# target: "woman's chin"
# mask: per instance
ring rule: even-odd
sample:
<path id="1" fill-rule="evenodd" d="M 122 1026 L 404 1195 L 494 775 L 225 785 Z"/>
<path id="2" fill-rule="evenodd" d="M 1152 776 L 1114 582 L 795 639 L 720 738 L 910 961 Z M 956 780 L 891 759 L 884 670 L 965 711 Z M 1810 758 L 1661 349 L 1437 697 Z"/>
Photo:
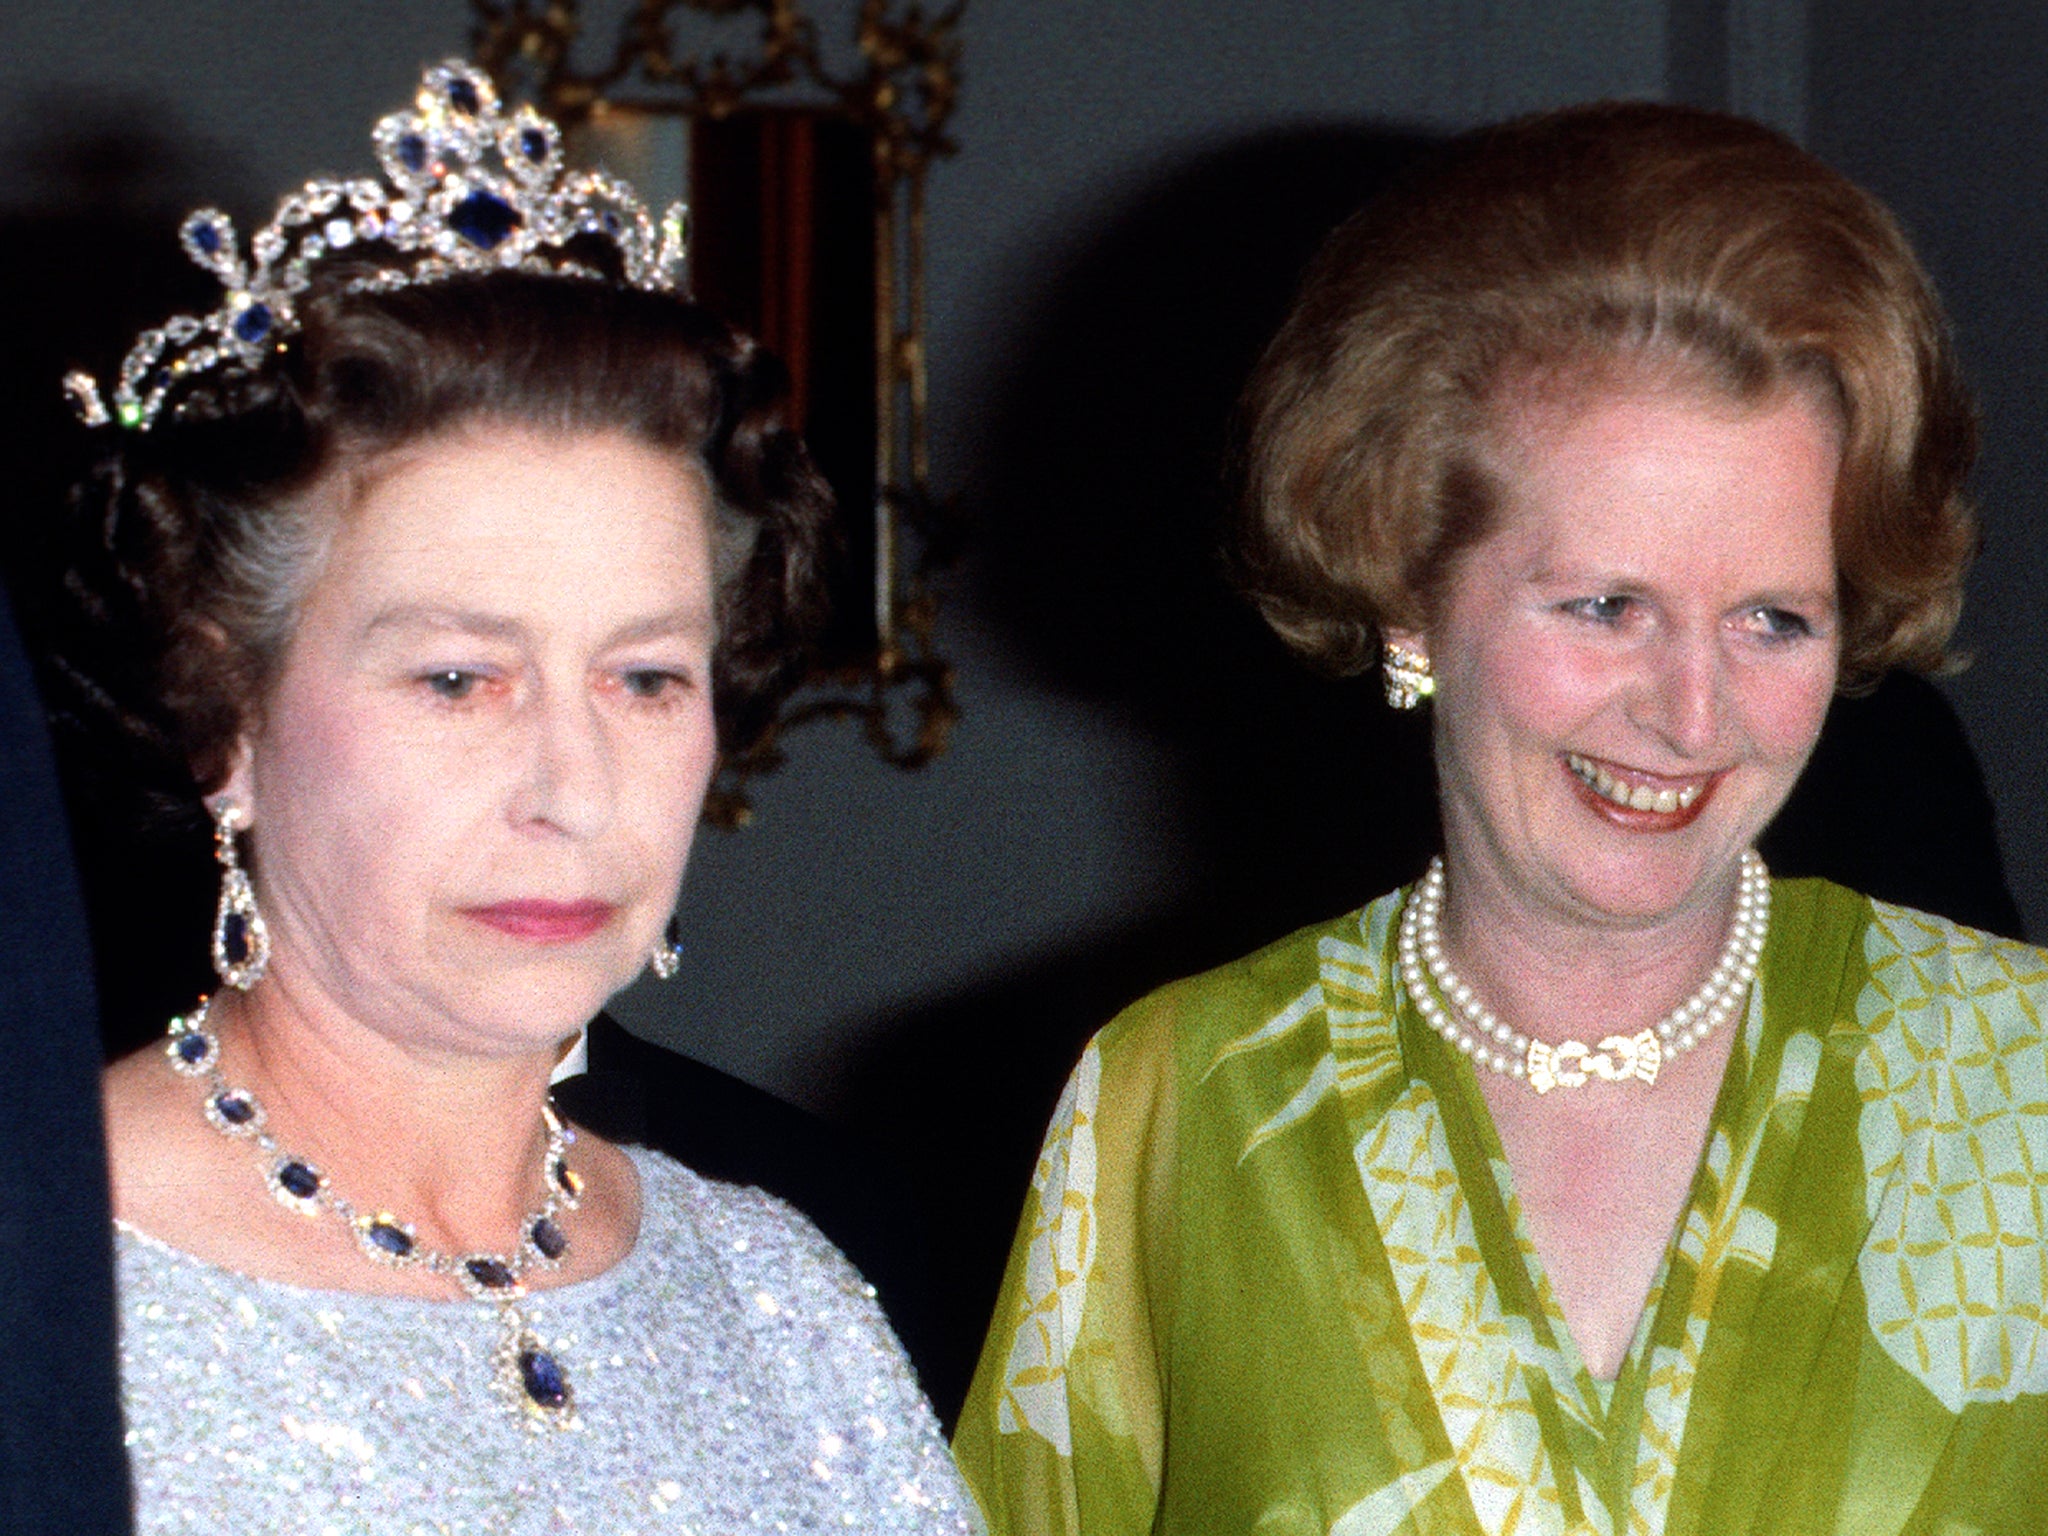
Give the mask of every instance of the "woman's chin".
<path id="1" fill-rule="evenodd" d="M 486 929 L 458 930 L 441 952 L 446 969 L 439 981 L 446 996 L 475 999 L 475 1012 L 497 1017 L 530 1017 L 544 1029 L 560 1024 L 576 1030 L 645 970 L 650 945 L 635 945 L 616 923 L 604 932 L 563 942 L 508 938 Z"/>
<path id="2" fill-rule="evenodd" d="M 1673 840 L 1658 846 L 1619 850 L 1617 855 L 1592 861 L 1578 860 L 1560 870 L 1560 881 L 1573 903 L 1609 922 L 1631 925 L 1648 924 L 1683 912 L 1701 903 L 1720 900 L 1736 878 L 1745 844 L 1724 847 L 1693 840 L 1682 845 Z"/>
<path id="3" fill-rule="evenodd" d="M 622 985 L 615 967 L 575 967 L 556 964 L 472 974 L 451 984 L 451 1014 L 465 1022 L 465 1035 L 513 1054 L 551 1049 L 584 1027 Z"/>

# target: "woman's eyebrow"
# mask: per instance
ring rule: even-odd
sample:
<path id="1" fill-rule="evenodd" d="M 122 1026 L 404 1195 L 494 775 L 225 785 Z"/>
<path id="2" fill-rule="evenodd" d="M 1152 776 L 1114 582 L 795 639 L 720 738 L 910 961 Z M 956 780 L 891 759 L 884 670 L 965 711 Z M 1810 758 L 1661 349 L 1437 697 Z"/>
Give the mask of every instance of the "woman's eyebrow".
<path id="1" fill-rule="evenodd" d="M 489 638 L 520 639 L 528 633 L 527 625 L 518 620 L 478 610 L 454 608 L 428 603 L 407 603 L 386 608 L 374 615 L 364 627 L 364 635 L 370 635 L 389 630 L 418 629 L 462 632 Z"/>
<path id="2" fill-rule="evenodd" d="M 696 604 L 670 610 L 628 623 L 611 632 L 610 643 L 616 644 L 675 637 L 694 639 L 712 634 L 716 627 L 715 618 L 708 608 Z"/>
<path id="3" fill-rule="evenodd" d="M 364 627 L 365 636 L 392 631 L 421 630 L 459 633 L 487 638 L 520 641 L 531 637 L 531 626 L 521 620 L 478 610 L 449 607 L 431 603 L 406 603 L 380 610 Z M 607 644 L 627 644 L 645 640 L 677 637 L 693 639 L 713 634 L 716 627 L 715 617 L 707 606 L 689 605 L 652 614 L 623 623 L 608 634 Z"/>

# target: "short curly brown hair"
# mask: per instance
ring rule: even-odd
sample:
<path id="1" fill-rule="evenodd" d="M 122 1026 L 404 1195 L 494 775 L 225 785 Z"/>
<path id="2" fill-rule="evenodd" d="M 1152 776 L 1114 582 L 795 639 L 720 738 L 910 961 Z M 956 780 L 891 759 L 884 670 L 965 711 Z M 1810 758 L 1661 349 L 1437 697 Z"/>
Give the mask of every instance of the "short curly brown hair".
<path id="1" fill-rule="evenodd" d="M 67 578 L 88 623 L 85 641 L 58 659 L 59 672 L 133 740 L 180 764 L 203 794 L 216 788 L 275 678 L 327 536 L 311 487 L 404 444 L 488 419 L 565 431 L 617 431 L 698 464 L 713 491 L 718 634 L 713 685 L 721 746 L 736 752 L 756 739 L 801 673 L 826 608 L 822 563 L 830 530 L 831 494 L 785 415 L 786 377 L 778 362 L 708 311 L 679 298 L 600 281 L 506 271 L 381 292 L 349 292 L 350 270 L 338 266 L 300 303 L 304 327 L 274 362 L 254 374 L 198 380 L 148 432 L 129 435 L 73 492 L 85 539 Z"/>
<path id="2" fill-rule="evenodd" d="M 1603 366 L 1633 358 L 1684 374 L 1741 403 L 1761 402 L 1788 385 L 1817 385 L 1839 406 L 1845 431 L 1834 515 L 1845 691 L 1868 687 L 1893 665 L 1934 671 L 1945 663 L 1978 526 L 1961 490 L 1976 453 L 1976 418 L 1936 296 L 1896 222 L 1875 199 L 1774 131 L 1721 113 L 1653 104 L 1600 104 L 1536 116 L 1474 133 L 1343 225 L 1326 243 L 1244 396 L 1243 494 L 1231 552 L 1240 584 L 1287 643 L 1326 669 L 1347 674 L 1369 666 L 1383 628 L 1424 629 L 1454 557 L 1488 533 L 1500 496 L 1479 449 L 1503 390 L 1518 373 Z"/>

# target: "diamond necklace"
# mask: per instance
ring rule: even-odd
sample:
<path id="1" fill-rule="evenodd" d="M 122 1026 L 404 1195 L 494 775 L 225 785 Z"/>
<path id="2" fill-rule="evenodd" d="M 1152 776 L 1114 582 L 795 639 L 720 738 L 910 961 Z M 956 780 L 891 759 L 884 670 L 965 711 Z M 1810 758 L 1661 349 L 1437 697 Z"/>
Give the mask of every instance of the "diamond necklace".
<path id="1" fill-rule="evenodd" d="M 493 1358 L 493 1388 L 534 1427 L 572 1427 L 575 1422 L 573 1394 L 565 1372 L 518 1307 L 527 1292 L 522 1278 L 529 1270 L 558 1268 L 569 1247 L 556 1213 L 578 1208 L 584 1182 L 566 1163 L 566 1148 L 575 1135 L 545 1102 L 541 1110 L 548 1139 L 541 1169 L 546 1198 L 521 1221 L 519 1245 L 509 1254 L 448 1254 L 420 1245 L 413 1226 L 387 1211 L 362 1212 L 333 1188 L 314 1162 L 287 1151 L 265 1128 L 266 1114 L 251 1092 L 228 1083 L 221 1072 L 219 1041 L 208 1025 L 212 1000 L 209 996 L 192 1014 L 172 1019 L 165 1052 L 176 1072 L 206 1081 L 205 1117 L 220 1133 L 254 1143 L 269 1191 L 286 1207 L 312 1219 L 329 1212 L 345 1223 L 366 1258 L 389 1267 L 420 1270 L 453 1278 L 469 1296 L 498 1305 L 502 1336 Z"/>
<path id="2" fill-rule="evenodd" d="M 1428 1025 L 1451 1045 L 1491 1071 L 1526 1081 L 1541 1095 L 1556 1087 L 1578 1088 L 1593 1078 L 1654 1084 L 1663 1063 L 1690 1050 L 1727 1022 L 1743 1003 L 1754 980 L 1768 930 L 1770 901 L 1769 873 L 1759 855 L 1748 849 L 1743 855 L 1734 916 L 1718 962 L 1700 990 L 1654 1025 L 1628 1037 L 1610 1033 L 1593 1047 L 1572 1039 L 1553 1045 L 1526 1036 L 1497 1018 L 1450 966 L 1439 931 L 1445 886 L 1444 863 L 1435 857 L 1404 905 L 1397 943 L 1400 973 L 1405 989 Z"/>

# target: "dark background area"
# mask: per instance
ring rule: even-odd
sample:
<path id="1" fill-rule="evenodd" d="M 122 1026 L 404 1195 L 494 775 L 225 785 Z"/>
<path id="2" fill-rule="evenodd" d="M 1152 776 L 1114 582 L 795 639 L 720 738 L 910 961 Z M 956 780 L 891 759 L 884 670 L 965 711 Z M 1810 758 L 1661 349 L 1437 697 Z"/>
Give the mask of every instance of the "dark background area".
<path id="1" fill-rule="evenodd" d="M 960 668 L 963 718 L 950 754 L 914 776 L 881 767 L 851 729 L 822 725 L 790 739 L 791 762 L 757 787 L 755 827 L 701 838 L 684 907 L 689 957 L 679 982 L 627 992 L 616 1009 L 630 1028 L 824 1115 L 874 1142 L 934 1242 L 927 1372 L 942 1403 L 959 1389 L 1046 1114 L 1085 1035 L 1143 991 L 1356 904 L 1414 874 L 1435 838 L 1423 720 L 1387 712 L 1372 681 L 1329 682 L 1299 669 L 1225 588 L 1213 550 L 1231 400 L 1320 236 L 1404 163 L 1459 127 L 1565 101 L 1620 95 L 1727 105 L 1777 123 L 1894 203 L 1946 295 L 1985 408 L 1987 557 L 1973 580 L 1966 634 L 1978 664 L 1936 687 L 1910 681 L 1838 707 L 1811 777 L 1765 850 L 1781 872 L 1816 871 L 1989 926 L 2048 934 L 2048 759 L 2037 739 L 2048 653 L 2042 484 L 2048 217 L 2033 181 L 2048 156 L 2048 114 L 2032 84 L 2048 64 L 2048 13 L 2024 4 L 1923 8 L 1895 0 L 1570 0 L 1534 7 L 1476 1 L 970 0 L 958 156 L 933 172 L 930 253 L 935 478 L 971 528 L 970 558 L 947 582 L 940 643 Z M 0 543 L 32 631 L 51 511 L 91 441 L 69 425 L 54 382 L 72 364 L 110 372 L 138 327 L 214 298 L 174 249 L 176 219 L 195 202 L 217 201 L 251 228 L 280 191 L 314 174 L 367 167 L 369 122 L 407 98 L 422 63 L 465 47 L 462 0 L 85 1 L 8 6 L 0 16 L 0 428 L 11 474 Z M 111 1029 L 139 1039 L 204 984 L 212 882 L 202 830 L 168 821 L 141 838 L 86 754 L 66 766 Z M 828 39 L 850 27 L 850 2 L 811 5 Z M 2019 909 L 2000 900 L 2000 848 Z"/>

